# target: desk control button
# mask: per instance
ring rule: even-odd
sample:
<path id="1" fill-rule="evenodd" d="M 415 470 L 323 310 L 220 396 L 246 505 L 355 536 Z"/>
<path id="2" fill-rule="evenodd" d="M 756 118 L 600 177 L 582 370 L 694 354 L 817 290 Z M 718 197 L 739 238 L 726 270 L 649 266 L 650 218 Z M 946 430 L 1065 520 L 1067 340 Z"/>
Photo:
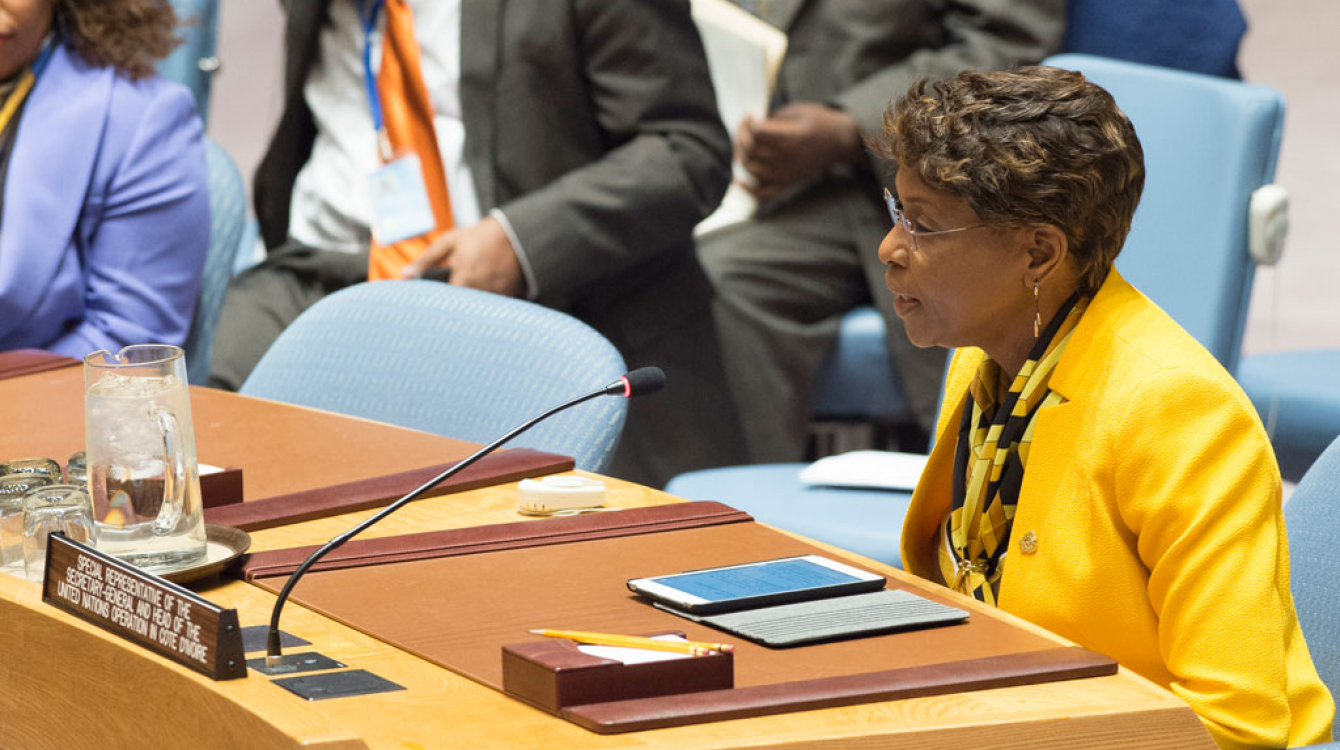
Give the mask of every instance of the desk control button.
<path id="1" fill-rule="evenodd" d="M 1019 538 L 1019 548 L 1022 553 L 1031 555 L 1037 552 L 1038 544 L 1038 539 L 1037 534 L 1033 531 L 1027 531 Z"/>

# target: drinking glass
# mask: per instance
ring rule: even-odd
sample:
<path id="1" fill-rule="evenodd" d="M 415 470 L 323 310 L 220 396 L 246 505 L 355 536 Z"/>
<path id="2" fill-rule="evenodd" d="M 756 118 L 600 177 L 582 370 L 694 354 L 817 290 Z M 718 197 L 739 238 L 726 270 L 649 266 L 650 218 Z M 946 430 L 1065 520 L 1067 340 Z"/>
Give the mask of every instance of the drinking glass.
<path id="1" fill-rule="evenodd" d="M 96 532 L 94 524 L 92 505 L 88 494 L 83 488 L 65 484 L 54 484 L 35 489 L 27 493 L 23 501 L 23 529 L 22 542 L 27 578 L 31 581 L 41 582 L 43 578 L 47 541 L 50 534 L 57 531 L 65 533 L 70 539 L 91 545 L 95 542 Z"/>
<path id="2" fill-rule="evenodd" d="M 51 478 L 38 474 L 17 474 L 0 477 L 0 571 L 23 578 L 25 565 L 23 549 L 23 504 L 25 496 L 32 490 L 52 484 Z"/>
<path id="3" fill-rule="evenodd" d="M 134 345 L 112 354 L 105 350 L 90 354 L 84 359 L 86 435 L 86 461 L 99 549 L 149 572 L 164 572 L 186 568 L 205 560 L 206 540 L 185 363 L 181 348 L 164 345 Z"/>
<path id="4" fill-rule="evenodd" d="M 30 474 L 48 477 L 52 482 L 60 482 L 62 478 L 62 472 L 61 465 L 53 459 L 47 458 L 27 458 L 7 461 L 0 464 L 0 476 L 20 474 Z"/>
<path id="5" fill-rule="evenodd" d="M 80 451 L 71 455 L 67 462 L 66 469 L 66 483 L 73 484 L 79 486 L 86 486 L 88 477 L 86 455 L 85 451 Z"/>

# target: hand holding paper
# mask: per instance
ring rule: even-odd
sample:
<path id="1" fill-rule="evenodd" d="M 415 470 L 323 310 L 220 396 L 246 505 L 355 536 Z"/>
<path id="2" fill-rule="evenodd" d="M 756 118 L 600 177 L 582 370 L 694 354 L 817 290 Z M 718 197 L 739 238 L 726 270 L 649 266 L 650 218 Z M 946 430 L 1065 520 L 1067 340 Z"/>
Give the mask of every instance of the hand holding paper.
<path id="1" fill-rule="evenodd" d="M 752 192 L 759 197 L 767 198 L 793 186 L 818 180 L 831 166 L 856 162 L 863 157 L 863 148 L 859 129 L 854 119 L 846 112 L 815 103 L 800 102 L 783 106 L 766 119 L 758 120 L 746 115 L 737 133 L 736 150 L 738 158 L 757 183 Z"/>

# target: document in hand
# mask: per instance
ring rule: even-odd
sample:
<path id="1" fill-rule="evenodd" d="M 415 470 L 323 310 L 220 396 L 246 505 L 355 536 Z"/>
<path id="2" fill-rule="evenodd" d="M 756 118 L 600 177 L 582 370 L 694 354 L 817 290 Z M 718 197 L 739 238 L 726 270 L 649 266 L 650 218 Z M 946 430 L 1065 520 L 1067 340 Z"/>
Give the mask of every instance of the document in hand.
<path id="1" fill-rule="evenodd" d="M 747 113 L 761 118 L 768 112 L 774 81 L 787 45 L 786 33 L 726 0 L 691 0 L 692 15 L 702 38 L 721 116 L 728 133 L 733 137 Z M 698 235 L 751 217 L 756 207 L 755 198 L 737 182 L 750 179 L 738 162 L 733 165 L 735 179 L 718 209 L 699 224 L 695 231 Z"/>

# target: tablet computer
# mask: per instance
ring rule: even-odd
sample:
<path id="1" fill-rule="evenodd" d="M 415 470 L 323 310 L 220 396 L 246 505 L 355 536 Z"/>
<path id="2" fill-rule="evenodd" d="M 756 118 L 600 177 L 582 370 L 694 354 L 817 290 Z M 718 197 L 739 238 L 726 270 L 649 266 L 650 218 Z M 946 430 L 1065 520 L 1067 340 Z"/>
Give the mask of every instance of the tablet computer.
<path id="1" fill-rule="evenodd" d="M 633 591 L 666 606 L 694 614 L 708 614 L 743 610 L 764 606 L 832 597 L 878 590 L 884 588 L 884 577 L 817 555 L 805 555 L 654 577 L 638 578 L 627 581 L 628 587 Z"/>

